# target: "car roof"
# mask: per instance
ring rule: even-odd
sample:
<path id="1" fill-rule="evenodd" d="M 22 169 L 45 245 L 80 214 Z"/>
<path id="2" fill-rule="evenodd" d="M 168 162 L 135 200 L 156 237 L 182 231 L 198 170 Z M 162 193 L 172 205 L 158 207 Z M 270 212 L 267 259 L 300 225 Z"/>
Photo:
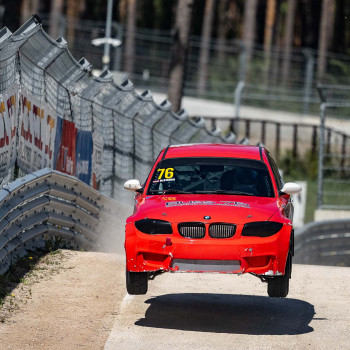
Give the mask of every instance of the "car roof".
<path id="1" fill-rule="evenodd" d="M 200 157 L 217 157 L 236 158 L 240 158 L 258 160 L 262 161 L 262 152 L 263 148 L 258 146 L 247 145 L 227 144 L 184 144 L 182 145 L 172 145 L 168 147 L 165 151 L 166 153 L 164 158 Z"/>

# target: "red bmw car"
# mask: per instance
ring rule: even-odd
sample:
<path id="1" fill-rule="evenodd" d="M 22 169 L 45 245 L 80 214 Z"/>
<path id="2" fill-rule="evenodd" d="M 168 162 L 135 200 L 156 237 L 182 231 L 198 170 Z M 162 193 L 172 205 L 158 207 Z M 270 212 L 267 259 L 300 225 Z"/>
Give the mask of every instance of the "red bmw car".
<path id="1" fill-rule="evenodd" d="M 161 151 L 145 183 L 141 186 L 139 180 L 129 180 L 124 185 L 125 189 L 136 191 L 134 214 L 127 219 L 125 239 L 126 261 L 126 286 L 129 294 L 147 294 L 148 280 L 163 272 L 210 272 L 236 274 L 250 273 L 268 284 L 268 295 L 272 297 L 286 297 L 289 289 L 289 280 L 291 276 L 294 241 L 292 221 L 293 211 L 290 195 L 301 192 L 300 185 L 293 183 L 284 183 L 276 165 L 268 151 L 263 147 L 226 144 L 195 144 L 170 146 Z"/>

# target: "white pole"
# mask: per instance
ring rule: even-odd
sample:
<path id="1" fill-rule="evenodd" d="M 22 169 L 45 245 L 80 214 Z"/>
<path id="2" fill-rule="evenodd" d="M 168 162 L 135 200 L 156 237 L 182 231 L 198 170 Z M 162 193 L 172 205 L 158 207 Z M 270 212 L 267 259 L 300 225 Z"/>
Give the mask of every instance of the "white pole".
<path id="1" fill-rule="evenodd" d="M 107 40 L 111 38 L 111 28 L 112 18 L 113 0 L 108 0 L 107 10 L 106 25 L 105 34 L 105 38 L 107 39 L 104 45 L 104 54 L 102 60 L 104 70 L 105 69 L 109 69 L 110 57 L 110 44 Z"/>

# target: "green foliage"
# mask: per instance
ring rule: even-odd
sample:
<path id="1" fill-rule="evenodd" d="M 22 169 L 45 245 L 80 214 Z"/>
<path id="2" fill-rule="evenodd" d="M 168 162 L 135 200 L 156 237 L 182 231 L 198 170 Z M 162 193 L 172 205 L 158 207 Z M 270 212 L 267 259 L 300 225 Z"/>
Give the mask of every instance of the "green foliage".
<path id="1" fill-rule="evenodd" d="M 4 274 L 0 276 L 0 307 L 3 303 L 5 298 L 19 283 L 23 283 L 25 275 L 33 269 L 38 262 L 44 255 L 49 254 L 50 256 L 55 255 L 61 254 L 60 248 L 66 248 L 71 249 L 75 247 L 67 242 L 60 236 L 56 236 L 45 239 L 45 249 L 39 249 L 30 253 L 26 256 L 17 260 L 17 262 L 11 266 L 9 270 Z"/>
<path id="2" fill-rule="evenodd" d="M 232 102 L 232 94 L 235 88 L 238 81 L 239 64 L 238 55 L 226 54 L 224 58 L 224 64 L 219 57 L 214 57 L 211 59 L 207 87 L 207 94 L 202 95 L 201 97 L 218 99 L 225 102 Z M 191 83 L 195 87 L 199 78 L 198 76 L 199 72 L 198 72 L 192 76 Z"/>
<path id="3" fill-rule="evenodd" d="M 280 167 L 283 171 L 284 176 L 286 176 L 297 179 L 316 180 L 318 172 L 318 162 L 317 153 L 313 152 L 310 150 L 305 153 L 305 155 L 301 156 L 293 157 L 292 150 L 286 150 L 284 155 L 280 159 L 278 163 Z"/>
<path id="4" fill-rule="evenodd" d="M 317 206 L 318 182 L 317 180 L 318 174 L 318 153 L 312 153 L 311 150 L 307 151 L 304 155 L 293 159 L 292 150 L 287 150 L 278 162 L 279 168 L 283 170 L 283 174 L 285 182 L 292 181 L 307 181 L 307 194 L 305 218 L 305 223 L 313 221 L 314 217 L 314 212 Z M 333 158 L 329 157 L 324 158 L 324 166 L 329 168 L 323 172 L 324 183 L 323 184 L 323 204 L 339 206 L 350 206 L 350 197 L 348 194 L 350 191 L 350 185 L 349 181 L 350 177 L 350 173 L 339 166 L 339 158 L 335 154 Z"/>
<path id="5" fill-rule="evenodd" d="M 327 73 L 324 79 L 328 82 L 326 83 L 337 84 L 348 84 L 349 82 L 350 72 L 350 68 L 349 61 L 345 61 L 332 58 L 328 61 Z"/>
<path id="6" fill-rule="evenodd" d="M 6 296 L 14 289 L 17 284 L 21 283 L 25 274 L 32 269 L 33 266 L 38 262 L 40 258 L 44 253 L 39 251 L 31 253 L 27 256 L 20 259 L 12 266 L 10 268 L 5 274 L 0 276 L 0 306 L 2 305 Z"/>
<path id="7" fill-rule="evenodd" d="M 154 28 L 156 28 L 164 30 L 170 30 L 173 26 L 173 21 L 175 17 L 174 10 L 176 3 L 172 0 L 166 0 L 168 1 L 160 0 L 155 0 L 153 1 L 154 5 L 154 15 L 153 19 L 154 23 Z"/>
<path id="8" fill-rule="evenodd" d="M 284 154 L 280 159 L 278 163 L 279 168 L 283 170 L 283 175 L 285 182 L 294 181 L 307 181 L 306 209 L 305 207 L 305 224 L 314 220 L 314 213 L 316 209 L 317 205 L 317 186 L 318 164 L 318 158 L 317 153 L 313 152 L 310 150 L 308 151 L 302 156 L 293 157 L 292 150 L 286 150 Z"/>
<path id="9" fill-rule="evenodd" d="M 48 238 L 50 239 L 45 240 L 45 249 L 47 252 L 51 252 L 55 251 L 60 248 L 65 247 L 67 247 L 67 243 L 63 240 L 61 236 L 57 236 L 53 237 Z"/>

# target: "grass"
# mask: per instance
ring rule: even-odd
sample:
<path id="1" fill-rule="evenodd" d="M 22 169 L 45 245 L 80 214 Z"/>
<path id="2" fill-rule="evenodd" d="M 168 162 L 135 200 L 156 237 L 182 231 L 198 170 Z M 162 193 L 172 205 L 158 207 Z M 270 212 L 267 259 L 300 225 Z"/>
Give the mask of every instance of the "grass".
<path id="1" fill-rule="evenodd" d="M 346 206 L 350 207 L 350 183 L 346 182 L 339 182 L 338 183 L 336 179 L 334 181 L 330 182 L 325 182 L 323 188 L 324 192 L 323 199 L 323 203 L 327 205 L 335 205 Z"/>
<path id="2" fill-rule="evenodd" d="M 306 201 L 305 214 L 305 218 L 304 222 L 305 224 L 309 222 L 314 221 L 314 215 L 315 211 L 317 208 L 317 191 L 318 185 L 317 180 L 314 180 L 310 179 L 308 180 L 307 181 L 307 194 Z"/>
<path id="3" fill-rule="evenodd" d="M 18 309 L 20 305 L 27 302 L 31 297 L 32 293 L 31 286 L 35 283 L 47 276 L 59 272 L 59 266 L 63 259 L 63 254 L 61 250 L 37 250 L 20 259 L 4 274 L 0 276 L 0 323 L 4 323 L 11 313 Z"/>
<path id="4" fill-rule="evenodd" d="M 12 266 L 10 268 L 5 274 L 0 276 L 0 306 L 3 305 L 5 298 L 10 295 L 12 291 L 17 285 L 21 283 L 25 283 L 26 281 L 25 275 L 29 273 L 37 263 L 44 253 L 39 251 L 35 253 L 34 252 L 20 259 Z"/>
<path id="5" fill-rule="evenodd" d="M 284 179 L 285 182 L 296 181 L 300 180 L 308 182 L 307 183 L 307 187 L 306 204 L 305 209 L 304 224 L 308 223 L 309 222 L 314 221 L 314 213 L 317 207 L 317 180 L 311 179 L 304 179 L 300 177 L 295 177 L 285 176 Z"/>
<path id="6" fill-rule="evenodd" d="M 291 150 L 287 150 L 282 158 L 280 159 L 279 164 L 284 173 L 284 179 L 286 182 L 300 180 L 307 181 L 307 196 L 305 214 L 305 223 L 309 222 L 314 220 L 314 213 L 317 208 L 318 184 L 318 166 L 317 155 L 307 151 L 302 157 L 293 158 Z M 349 172 L 341 172 L 339 168 L 337 168 L 337 158 L 326 160 L 325 166 L 335 166 L 335 170 L 328 170 L 324 172 L 324 178 L 329 181 L 324 181 L 323 186 L 323 205 L 346 206 L 350 207 L 350 176 Z"/>

